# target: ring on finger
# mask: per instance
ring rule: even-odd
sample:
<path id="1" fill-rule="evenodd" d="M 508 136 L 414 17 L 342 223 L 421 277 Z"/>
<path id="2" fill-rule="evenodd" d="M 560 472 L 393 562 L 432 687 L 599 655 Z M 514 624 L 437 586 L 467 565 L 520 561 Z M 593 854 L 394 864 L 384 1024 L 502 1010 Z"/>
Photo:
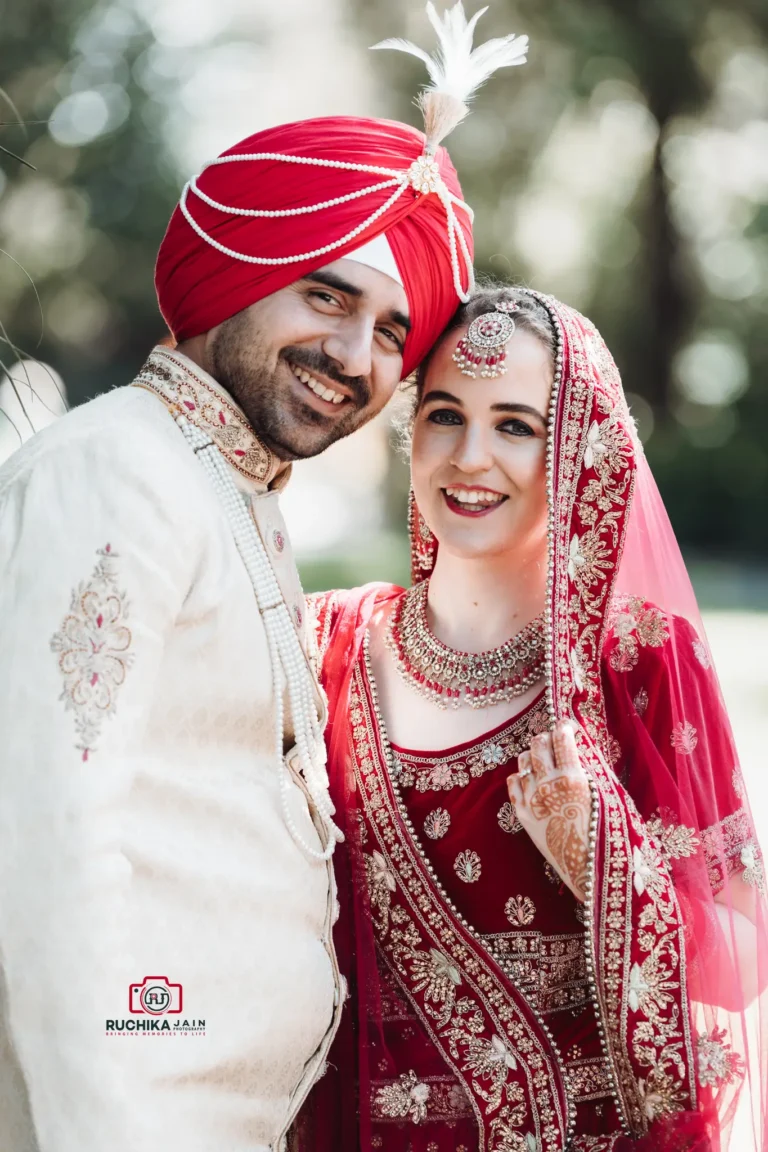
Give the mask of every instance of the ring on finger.
<path id="1" fill-rule="evenodd" d="M 518 770 L 518 778 L 522 779 L 532 774 L 532 769 L 530 765 Z"/>

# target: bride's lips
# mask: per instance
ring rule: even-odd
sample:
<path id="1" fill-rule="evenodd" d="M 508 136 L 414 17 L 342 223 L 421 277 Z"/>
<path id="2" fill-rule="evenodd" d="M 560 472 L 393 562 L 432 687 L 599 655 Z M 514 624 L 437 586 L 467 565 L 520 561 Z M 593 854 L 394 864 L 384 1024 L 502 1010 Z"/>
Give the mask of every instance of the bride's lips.
<path id="1" fill-rule="evenodd" d="M 451 511 L 458 515 L 473 518 L 479 518 L 487 516 L 507 501 L 508 496 L 489 489 L 459 485 L 451 486 L 440 489 L 446 504 Z"/>

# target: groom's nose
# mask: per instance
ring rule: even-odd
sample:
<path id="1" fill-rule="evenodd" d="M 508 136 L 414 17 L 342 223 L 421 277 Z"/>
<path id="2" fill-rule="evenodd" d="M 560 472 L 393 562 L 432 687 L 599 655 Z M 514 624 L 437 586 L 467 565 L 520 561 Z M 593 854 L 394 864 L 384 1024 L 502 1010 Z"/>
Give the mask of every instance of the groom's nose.
<path id="1" fill-rule="evenodd" d="M 358 315 L 350 317 L 323 341 L 322 347 L 325 354 L 335 361 L 344 376 L 369 378 L 372 370 L 372 349 L 375 332 L 374 319 Z"/>

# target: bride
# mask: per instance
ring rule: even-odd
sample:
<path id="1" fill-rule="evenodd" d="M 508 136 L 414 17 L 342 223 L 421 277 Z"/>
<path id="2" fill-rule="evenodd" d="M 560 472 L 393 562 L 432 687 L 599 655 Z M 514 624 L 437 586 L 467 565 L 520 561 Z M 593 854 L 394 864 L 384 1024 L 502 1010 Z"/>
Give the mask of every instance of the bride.
<path id="1" fill-rule="evenodd" d="M 552 298 L 514 287 L 480 291 L 463 307 L 419 373 L 412 430 L 412 588 L 379 585 L 313 597 L 323 682 L 330 702 L 329 772 L 348 840 L 337 870 L 341 910 L 336 939 L 351 987 L 344 1025 L 299 1130 L 298 1147 L 339 1152 L 558 1152 L 562 1150 L 725 1150 L 740 1096 L 750 1135 L 734 1137 L 732 1152 L 765 1147 L 765 1061 L 753 1003 L 766 982 L 764 874 L 731 734 L 690 583 L 629 413 L 614 362 L 591 322 Z"/>

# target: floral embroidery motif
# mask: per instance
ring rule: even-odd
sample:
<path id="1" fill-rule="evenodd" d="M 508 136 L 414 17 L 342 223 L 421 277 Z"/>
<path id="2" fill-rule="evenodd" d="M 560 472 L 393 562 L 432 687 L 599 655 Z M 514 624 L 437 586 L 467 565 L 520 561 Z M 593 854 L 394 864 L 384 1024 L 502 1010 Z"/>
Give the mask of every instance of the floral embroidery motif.
<path id="1" fill-rule="evenodd" d="M 605 455 L 609 449 L 608 445 L 600 439 L 600 432 L 601 426 L 595 421 L 593 421 L 588 431 L 587 438 L 587 444 L 583 459 L 585 469 L 591 469 L 595 466 L 595 462 Z"/>
<path id="2" fill-rule="evenodd" d="M 455 1079 L 437 1076 L 426 1076 L 416 1082 L 429 1090 L 424 1103 L 427 1113 L 425 1120 L 431 1122 L 452 1122 L 473 1117 L 471 1105 L 463 1086 Z M 395 1088 L 398 1096 L 403 1103 L 401 1078 L 397 1081 L 387 1081 L 382 1084 L 375 1084 L 373 1094 L 373 1118 L 379 1121 L 403 1119 L 409 1117 L 395 1116 L 382 1109 L 382 1103 L 386 1108 L 394 1098 L 391 1088 Z M 379 1136 L 379 1145 L 374 1144 L 377 1137 L 373 1136 L 372 1141 L 373 1146 L 382 1147 L 383 1141 Z M 431 1142 L 427 1146 L 427 1152 L 432 1146 L 437 1152 L 438 1146 Z M 383 1091 L 383 1096 L 378 1095 Z M 410 1080 L 408 1086 L 410 1091 Z"/>
<path id="3" fill-rule="evenodd" d="M 693 829 L 682 824 L 670 823 L 665 823 L 660 815 L 654 817 L 647 822 L 647 829 L 658 841 L 663 854 L 668 860 L 693 857 L 701 841 Z"/>
<path id="4" fill-rule="evenodd" d="M 704 1032 L 697 1037 L 697 1067 L 699 1083 L 704 1087 L 718 1088 L 725 1083 L 730 1083 L 744 1075 L 745 1067 L 743 1060 L 726 1041 L 727 1032 L 723 1029 L 714 1028 L 711 1033 Z"/>
<path id="5" fill-rule="evenodd" d="M 417 1125 L 427 1119 L 427 1104 L 430 1094 L 430 1086 L 426 1083 L 419 1081 L 414 1071 L 410 1070 L 407 1074 L 402 1074 L 397 1082 L 381 1088 L 377 1091 L 375 1103 L 383 1115 L 391 1118 L 410 1119 Z"/>
<path id="6" fill-rule="evenodd" d="M 505 904 L 504 909 L 507 918 L 511 924 L 517 927 L 523 927 L 529 925 L 533 920 L 535 916 L 535 906 L 533 902 L 529 897 L 524 897 L 519 895 L 515 897 L 510 897 Z"/>
<path id="7" fill-rule="evenodd" d="M 588 588 L 593 587 L 604 579 L 604 574 L 611 566 L 609 551 L 595 532 L 589 532 L 580 537 L 576 534 L 572 537 L 569 551 L 568 574 L 574 582 Z"/>
<path id="8" fill-rule="evenodd" d="M 131 632 L 127 625 L 129 609 L 125 594 L 117 585 L 116 561 L 119 557 L 108 544 L 97 553 L 100 557 L 89 580 L 82 583 L 73 591 L 69 611 L 60 629 L 50 640 L 51 651 L 59 654 L 59 667 L 65 683 L 61 698 L 66 710 L 75 712 L 75 727 L 80 742 L 76 745 L 85 763 L 95 749 L 104 719 L 115 714 L 117 694 L 133 661 Z"/>
<path id="9" fill-rule="evenodd" d="M 626 672 L 637 666 L 640 647 L 661 647 L 669 638 L 666 619 L 663 613 L 656 607 L 647 603 L 638 597 L 627 597 L 618 601 L 610 622 L 618 642 L 610 655 L 610 665 L 615 671 Z"/>
<path id="10" fill-rule="evenodd" d="M 395 875 L 389 868 L 384 856 L 378 851 L 374 850 L 372 854 L 364 857 L 365 871 L 372 911 L 377 912 L 380 924 L 386 925 L 389 915 L 391 894 L 396 891 L 397 884 Z"/>
<path id="11" fill-rule="evenodd" d="M 593 1057 L 582 1059 L 576 1059 L 566 1066 L 566 1082 L 571 1099 L 582 1102 L 597 1099 L 612 1095 L 612 1088 L 610 1076 L 605 1060 L 601 1057 Z"/>
<path id="12" fill-rule="evenodd" d="M 481 860 L 479 856 L 476 852 L 468 850 L 463 850 L 456 858 L 454 864 L 454 869 L 458 877 L 466 883 L 474 883 L 480 879 L 482 867 Z"/>
<path id="13" fill-rule="evenodd" d="M 514 834 L 522 830 L 522 825 L 517 816 L 516 811 L 510 802 L 506 801 L 499 810 L 497 817 L 500 828 L 507 833 Z"/>
<path id="14" fill-rule="evenodd" d="M 750 842 L 742 848 L 740 855 L 740 861 L 744 868 L 742 878 L 744 882 L 757 888 L 761 895 L 765 895 L 765 875 L 757 846 L 754 842 Z"/>
<path id="15" fill-rule="evenodd" d="M 646 689 L 642 688 L 636 695 L 633 700 L 634 709 L 641 718 L 645 713 L 647 709 L 649 701 L 648 693 Z"/>
<path id="16" fill-rule="evenodd" d="M 495 1034 L 488 1039 L 478 1035 L 469 1040 L 464 1068 L 474 1074 L 476 1082 L 489 1081 L 488 1086 L 481 1089 L 481 1094 L 488 1104 L 490 1111 L 495 1111 L 501 1103 L 503 1094 L 516 1106 L 513 1112 L 507 1115 L 508 1122 L 514 1126 L 519 1125 L 525 1117 L 527 1111 L 521 1086 L 515 1083 L 508 1084 L 508 1071 L 516 1071 L 519 1063 L 507 1043 Z"/>
<path id="17" fill-rule="evenodd" d="M 534 706 L 511 722 L 510 726 L 483 743 L 473 747 L 471 751 L 455 753 L 435 762 L 433 757 L 399 753 L 393 755 L 399 788 L 415 787 L 419 792 L 446 790 L 467 785 L 471 779 L 477 778 L 518 756 L 521 752 L 528 749 L 533 738 L 538 733 L 547 731 L 549 726 L 545 710 L 539 706 Z"/>
<path id="18" fill-rule="evenodd" d="M 642 846 L 635 845 L 633 852 L 633 885 L 638 895 L 643 895 L 647 888 L 651 890 L 658 889 L 663 882 L 663 878 L 660 872 L 660 863 L 649 843 Z"/>
<path id="19" fill-rule="evenodd" d="M 670 742 L 675 751 L 682 755 L 689 755 L 693 753 L 698 743 L 698 737 L 696 728 L 689 721 L 681 721 L 675 727 L 670 738 Z"/>
<path id="20" fill-rule="evenodd" d="M 224 395 L 213 388 L 188 366 L 178 360 L 167 349 L 154 349 L 134 382 L 135 386 L 144 387 L 160 396 L 174 415 L 183 415 L 211 437 L 228 462 L 244 476 L 265 483 L 269 480 L 275 464 L 273 455 L 258 438 L 242 414 Z"/>
<path id="21" fill-rule="evenodd" d="M 742 850 L 751 846 L 755 851 L 756 858 L 760 858 L 760 851 L 754 838 L 754 830 L 748 814 L 745 809 L 740 807 L 734 812 L 702 831 L 700 835 L 704 855 L 707 865 L 710 883 L 715 894 L 721 890 L 729 874 L 736 872 L 742 864 L 741 857 Z"/>
<path id="22" fill-rule="evenodd" d="M 444 808 L 438 808 L 429 813 L 426 817 L 424 823 L 424 829 L 427 836 L 431 839 L 441 839 L 447 832 L 450 825 L 450 815 Z"/>
<path id="23" fill-rule="evenodd" d="M 694 654 L 698 661 L 705 670 L 709 670 L 712 666 L 712 662 L 708 647 L 705 644 L 701 639 L 695 639 L 692 643 Z"/>

